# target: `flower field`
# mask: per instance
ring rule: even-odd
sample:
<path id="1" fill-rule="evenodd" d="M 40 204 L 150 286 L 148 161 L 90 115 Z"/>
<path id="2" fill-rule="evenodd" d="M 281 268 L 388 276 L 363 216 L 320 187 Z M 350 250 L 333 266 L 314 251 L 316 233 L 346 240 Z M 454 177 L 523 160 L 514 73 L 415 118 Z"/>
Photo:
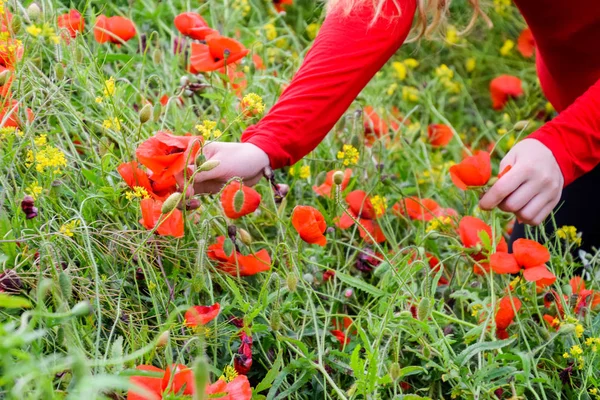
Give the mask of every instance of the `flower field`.
<path id="1" fill-rule="evenodd" d="M 454 1 L 449 21 L 436 39 L 408 42 L 377 74 L 318 148 L 293 167 L 270 170 L 253 188 L 235 177 L 213 196 L 193 193 L 193 178 L 220 164 L 202 154 L 205 144 L 216 141 L 235 142 L 274 105 L 300 65 L 324 18 L 323 4 L 310 0 L 39 1 L 0 0 L 0 264 L 0 394 L 6 399 L 545 399 L 600 399 L 600 310 L 599 259 L 579 249 L 581 238 L 574 226 L 557 226 L 544 245 L 526 238 L 507 246 L 514 217 L 499 210 L 483 211 L 477 207 L 479 198 L 510 166 L 501 171 L 498 164 L 511 147 L 556 114 L 542 93 L 535 71 L 535 43 L 511 0 L 491 0 L 470 32 L 462 34 L 472 15 L 466 1 Z M 542 232 L 529 227 L 529 239 L 541 239 Z"/>

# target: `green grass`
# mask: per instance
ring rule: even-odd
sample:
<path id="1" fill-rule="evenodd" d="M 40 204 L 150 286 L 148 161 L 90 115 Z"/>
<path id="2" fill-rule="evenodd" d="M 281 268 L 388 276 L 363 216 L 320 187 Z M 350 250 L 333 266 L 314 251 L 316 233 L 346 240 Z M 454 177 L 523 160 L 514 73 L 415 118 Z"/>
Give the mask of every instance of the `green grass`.
<path id="1" fill-rule="evenodd" d="M 172 54 L 175 14 L 194 9 L 224 35 L 235 36 L 266 62 L 267 70 L 255 70 L 249 55 L 244 61 L 248 85 L 243 94 L 258 93 L 269 107 L 275 102 L 311 44 L 306 25 L 321 21 L 321 4 L 299 0 L 285 15 L 276 15 L 270 2 L 251 0 L 245 17 L 238 7 L 241 1 L 94 1 L 62 2 L 45 0 L 38 20 L 29 22 L 23 5 L 9 0 L 8 6 L 23 23 L 16 37 L 24 42 L 25 55 L 14 71 L 13 97 L 34 111 L 35 119 L 23 127 L 21 136 L 6 134 L 0 141 L 0 258 L 4 271 L 14 270 L 22 282 L 19 292 L 0 296 L 0 394 L 9 399 L 124 398 L 133 367 L 147 363 L 163 368 L 173 363 L 204 366 L 213 383 L 232 362 L 240 344 L 232 317 L 242 318 L 254 342 L 252 367 L 248 375 L 256 399 L 376 399 L 461 398 L 590 399 L 589 390 L 600 386 L 600 357 L 584 340 L 600 336 L 598 313 L 573 314 L 574 298 L 566 297 L 567 322 L 557 332 L 543 321 L 545 291 L 537 293 L 532 283 L 521 283 L 515 293 L 525 302 L 503 342 L 482 321 L 493 322 L 494 307 L 512 278 L 504 276 L 475 276 L 454 231 L 427 232 L 427 224 L 392 215 L 390 206 L 406 196 L 430 197 L 464 215 L 477 215 L 494 226 L 498 235 L 511 217 L 498 212 L 488 213 L 476 209 L 476 194 L 458 191 L 448 178 L 448 162 L 459 162 L 464 148 L 457 138 L 446 148 L 435 151 L 425 140 L 429 123 L 449 123 L 474 150 L 496 141 L 493 156 L 495 166 L 511 143 L 541 125 L 546 103 L 536 80 L 534 61 L 522 58 L 515 49 L 506 57 L 498 53 L 506 38 L 515 41 L 524 25 L 513 6 L 502 16 L 489 9 L 495 27 L 489 30 L 481 23 L 455 47 L 440 40 L 406 44 L 392 61 L 414 58 L 421 63 L 400 82 L 390 64 L 380 71 L 323 143 L 300 164 L 311 166 L 307 180 L 277 170 L 276 182 L 290 184 L 290 192 L 281 204 L 276 204 L 266 179 L 256 186 L 263 198 L 259 211 L 234 222 L 225 220 L 217 196 L 199 197 L 201 208 L 188 214 L 184 239 L 159 237 L 140 226 L 139 200 L 127 200 L 127 189 L 115 169 L 120 163 L 133 160 L 136 146 L 157 131 L 167 129 L 181 135 L 205 119 L 217 121 L 226 134 L 219 140 L 236 141 L 247 126 L 257 121 L 239 116 L 238 98 L 215 72 L 195 77 L 185 72 L 185 57 Z M 354 144 L 361 154 L 348 190 L 358 189 L 387 198 L 388 211 L 379 221 L 389 241 L 371 248 L 380 253 L 381 265 L 366 273 L 355 268 L 358 253 L 367 246 L 355 228 L 344 231 L 335 228 L 334 219 L 343 213 L 343 200 L 318 198 L 311 189 L 329 170 L 344 168 L 336 156 L 343 144 Z M 251 250 L 267 248 L 274 262 L 270 272 L 239 279 L 220 273 L 205 251 L 232 223 L 252 234 Z M 87 30 L 69 44 L 54 45 L 25 31 L 31 23 L 55 25 L 56 18 L 72 5 L 84 14 Z M 294 205 L 312 205 L 321 211 L 331 229 L 325 248 L 303 243 L 289 222 Z M 361 108 L 369 104 L 386 116 L 395 105 L 410 122 L 371 147 L 364 147 Z M 136 23 L 139 36 L 121 47 L 95 43 L 91 29 L 96 14 L 126 15 Z M 527 95 L 509 103 L 503 112 L 492 111 L 488 90 L 489 80 L 503 72 L 521 77 Z M 551 289 L 570 295 L 569 281 L 583 262 L 572 257 L 564 240 L 551 237 L 551 268 L 559 278 Z M 58 173 L 37 170 L 26 163 L 27 150 L 40 151 L 34 140 L 45 133 L 48 143 L 65 153 L 68 165 Z M 221 314 L 205 328 L 195 331 L 184 326 L 183 313 L 191 305 L 207 305 L 220 302 Z M 174 99 L 146 124 L 140 124 L 137 109 L 147 100 L 155 105 L 163 94 L 184 96 L 183 108 Z M 452 283 L 438 287 L 439 277 L 422 261 L 410 262 L 410 251 L 435 253 Z M 34 201 L 40 215 L 27 221 L 19 203 L 34 185 L 43 188 Z M 450 94 L 434 72 L 442 63 L 450 66 L 461 90 Z M 334 321 L 350 316 L 349 343 L 342 348 L 331 332 Z M 582 370 L 562 355 L 576 344 L 584 349 Z M 456 2 L 451 19 L 458 27 L 469 17 L 463 2 Z M 183 77 L 207 86 L 189 98 L 181 87 Z M 96 103 L 112 76 L 117 90 L 112 98 Z M 402 86 L 419 87 L 418 101 L 403 100 Z M 587 254 L 584 270 L 597 276 L 598 259 Z M 264 25 L 274 24 L 278 37 L 268 41 Z M 104 120 L 120 120 L 121 130 L 103 128 Z M 519 120 L 531 120 L 525 131 L 512 128 Z M 469 73 L 464 65 L 468 58 L 475 58 L 476 68 Z M 323 271 L 336 270 L 335 278 L 324 282 Z M 140 34 L 146 37 L 147 50 L 139 53 Z M 169 332 L 167 345 L 156 345 L 160 335 Z M 578 323 L 586 330 L 579 339 L 574 330 Z M 73 223 L 72 237 L 60 228 Z M 598 290 L 597 282 L 587 282 L 588 288 Z M 471 313 L 479 306 L 481 321 Z"/>

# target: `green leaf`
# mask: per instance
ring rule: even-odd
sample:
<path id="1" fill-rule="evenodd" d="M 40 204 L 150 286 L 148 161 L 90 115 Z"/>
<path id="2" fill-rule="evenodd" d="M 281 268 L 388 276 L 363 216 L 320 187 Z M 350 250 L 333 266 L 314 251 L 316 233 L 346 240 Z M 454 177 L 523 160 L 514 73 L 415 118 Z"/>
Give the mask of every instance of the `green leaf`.
<path id="1" fill-rule="evenodd" d="M 363 280 L 341 272 L 336 272 L 336 278 L 348 285 L 377 297 L 381 297 L 386 295 L 386 293 L 378 288 L 368 283 Z"/>
<path id="2" fill-rule="evenodd" d="M 458 356 L 456 360 L 459 365 L 464 365 L 474 356 L 481 352 L 486 351 L 490 351 L 499 349 L 509 345 L 516 341 L 516 338 L 509 339 L 491 342 L 487 342 L 477 343 L 470 346 L 463 350 Z"/>
<path id="3" fill-rule="evenodd" d="M 482 230 L 478 232 L 478 237 L 480 238 L 483 248 L 488 249 L 488 250 L 491 249 L 491 240 L 487 232 Z"/>
<path id="4" fill-rule="evenodd" d="M 267 389 L 271 387 L 273 382 L 277 376 L 281 368 L 283 361 L 282 356 L 282 352 L 280 351 L 272 367 L 268 372 L 261 382 L 255 388 L 254 392 L 260 392 Z"/>
<path id="5" fill-rule="evenodd" d="M 408 376 L 420 374 L 427 374 L 427 370 L 425 368 L 418 366 L 406 366 L 408 367 L 401 368 L 399 373 L 398 378 L 401 379 Z"/>
<path id="6" fill-rule="evenodd" d="M 23 297 L 14 295 L 10 295 L 5 293 L 0 293 L 0 308 L 31 308 L 32 306 L 31 302 L 27 299 Z"/>

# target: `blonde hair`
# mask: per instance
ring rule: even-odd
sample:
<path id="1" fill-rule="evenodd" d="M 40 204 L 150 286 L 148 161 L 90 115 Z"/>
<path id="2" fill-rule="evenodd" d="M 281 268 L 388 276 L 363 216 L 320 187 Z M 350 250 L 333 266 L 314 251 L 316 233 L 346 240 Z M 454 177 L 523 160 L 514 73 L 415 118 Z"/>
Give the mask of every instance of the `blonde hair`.
<path id="1" fill-rule="evenodd" d="M 422 37 L 428 38 L 432 38 L 437 31 L 443 26 L 449 13 L 449 8 L 452 0 L 417 0 L 417 20 L 416 24 L 413 28 L 414 33 L 413 37 L 408 41 L 413 41 Z M 344 15 L 349 15 L 353 9 L 364 7 L 373 7 L 374 11 L 373 22 L 382 16 L 381 15 L 385 0 L 327 0 L 327 4 L 326 8 L 328 13 L 339 8 Z M 463 30 L 459 32 L 459 35 L 464 34 L 472 29 L 480 16 L 490 28 L 492 26 L 491 19 L 480 9 L 480 0 L 467 0 L 474 11 L 468 23 Z M 401 7 L 397 0 L 392 0 L 397 10 L 397 15 L 400 16 L 402 12 Z"/>

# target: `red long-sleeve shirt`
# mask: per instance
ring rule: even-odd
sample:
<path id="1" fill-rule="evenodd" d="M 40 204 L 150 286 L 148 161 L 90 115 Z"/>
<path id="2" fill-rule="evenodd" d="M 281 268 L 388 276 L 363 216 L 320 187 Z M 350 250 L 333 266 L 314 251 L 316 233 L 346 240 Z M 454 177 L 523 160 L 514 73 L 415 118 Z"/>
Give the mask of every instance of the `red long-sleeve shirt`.
<path id="1" fill-rule="evenodd" d="M 399 0 L 402 12 L 399 17 L 392 0 L 386 0 L 382 12 L 383 17 L 372 23 L 372 11 L 367 7 L 354 11 L 347 18 L 335 13 L 328 15 L 313 45 L 289 86 L 264 118 L 257 124 L 248 128 L 241 140 L 258 146 L 268 154 L 272 167 L 278 168 L 295 163 L 318 145 L 368 82 L 403 43 L 411 27 L 416 7 L 416 0 Z M 515 0 L 528 24 L 536 41 L 538 74 L 547 98 L 561 114 L 529 136 L 540 141 L 552 151 L 562 171 L 566 185 L 595 167 L 600 161 L 600 52 L 596 47 L 600 40 L 600 6 L 597 0 Z"/>

